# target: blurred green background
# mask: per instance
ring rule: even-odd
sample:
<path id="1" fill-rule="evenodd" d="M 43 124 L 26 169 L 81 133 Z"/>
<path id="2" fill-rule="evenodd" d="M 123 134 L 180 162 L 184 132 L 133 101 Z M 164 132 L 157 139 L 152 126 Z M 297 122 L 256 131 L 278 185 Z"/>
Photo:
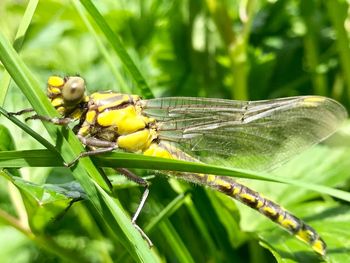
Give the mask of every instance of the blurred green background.
<path id="1" fill-rule="evenodd" d="M 90 16 L 79 1 L 39 1 L 25 36 L 16 40 L 15 35 L 28 5 L 27 1 L 2 0 L 0 4 L 0 30 L 16 47 L 22 59 L 42 85 L 43 90 L 50 75 L 80 75 L 86 79 L 89 91 L 112 90 L 137 94 L 147 97 L 144 87 L 149 87 L 155 97 L 172 96 L 214 97 L 241 100 L 253 100 L 310 94 L 332 97 L 350 108 L 350 58 L 349 35 L 350 28 L 349 5 L 346 1 L 332 0 L 272 0 L 268 1 L 246 0 L 167 0 L 117 0 L 92 1 L 105 20 L 119 38 L 144 79 L 137 80 L 112 46 L 96 23 L 96 17 Z M 145 226 L 172 202 L 176 205 L 148 235 L 155 244 L 154 253 L 160 262 L 316 262 L 320 260 L 308 248 L 268 221 L 225 197 L 202 188 L 157 176 L 152 181 L 151 194 L 139 220 L 141 228 Z M 84 262 L 132 262 L 136 259 L 131 257 L 121 243 L 116 242 L 118 233 L 104 228 L 100 218 L 93 213 L 88 201 L 76 203 L 64 213 L 71 199 L 83 197 L 80 190 L 74 192 L 72 185 L 61 197 L 57 197 L 57 191 L 43 190 L 42 184 L 48 183 L 52 186 L 73 180 L 69 170 L 62 168 L 32 168 L 12 172 L 38 185 L 33 192 L 43 198 L 47 195 L 55 201 L 54 208 L 45 208 L 32 220 L 41 231 L 35 238 L 28 234 L 27 215 L 32 216 L 23 206 L 21 198 L 32 200 L 24 194 L 29 187 L 19 180 L 11 183 L 1 177 L 0 196 L 0 262 L 46 262 L 75 261 L 73 256 Z M 349 203 L 294 187 L 269 183 L 253 182 L 259 190 L 303 218 L 318 230 L 330 246 L 328 260 L 335 262 L 347 262 L 350 251 Z M 349 130 L 348 124 L 325 145 L 316 147 L 279 169 L 275 173 L 348 190 L 350 174 L 349 147 Z M 1 129 L 2 150 L 43 148 L 38 143 L 1 116 L 0 121 L 7 129 Z M 143 190 L 117 176 L 113 176 L 118 196 L 126 210 L 131 214 L 135 211 Z M 0 94 L 0 101 L 7 111 L 17 111 L 31 106 L 12 81 L 7 93 Z M 30 127 L 47 137 L 41 122 L 30 122 Z M 5 68 L 0 66 L 0 79 L 5 79 Z M 45 242 L 55 242 L 51 250 L 44 246 Z M 153 175 L 148 171 L 135 171 L 140 175 Z M 13 183 L 21 190 L 21 196 L 16 192 Z M 9 145 L 12 137 L 15 145 Z"/>

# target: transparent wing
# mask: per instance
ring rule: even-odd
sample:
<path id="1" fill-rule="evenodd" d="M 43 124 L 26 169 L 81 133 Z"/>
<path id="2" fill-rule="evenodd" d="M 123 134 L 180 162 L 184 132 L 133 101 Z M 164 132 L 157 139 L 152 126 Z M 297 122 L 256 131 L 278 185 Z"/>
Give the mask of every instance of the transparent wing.
<path id="1" fill-rule="evenodd" d="M 222 164 L 242 168 L 261 170 L 270 169 L 285 161 L 310 146 L 321 141 L 333 133 L 337 129 L 347 116 L 346 111 L 342 105 L 331 99 L 317 96 L 302 96 L 261 101 L 238 101 L 218 99 L 172 97 L 147 100 L 142 101 L 144 114 L 157 119 L 160 136 L 161 140 L 176 144 L 176 147 L 206 163 Z"/>

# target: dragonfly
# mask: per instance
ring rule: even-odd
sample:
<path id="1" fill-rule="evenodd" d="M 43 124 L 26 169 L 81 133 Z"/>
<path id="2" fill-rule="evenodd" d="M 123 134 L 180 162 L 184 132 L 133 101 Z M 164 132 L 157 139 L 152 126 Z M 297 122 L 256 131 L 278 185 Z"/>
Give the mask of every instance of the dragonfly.
<path id="1" fill-rule="evenodd" d="M 196 162 L 228 165 L 232 167 L 245 168 L 253 170 L 267 170 L 281 164 L 307 148 L 318 143 L 335 132 L 347 117 L 347 112 L 341 104 L 329 98 L 318 96 L 300 96 L 258 101 L 244 101 L 208 98 L 178 97 L 159 98 L 144 100 L 139 96 L 108 91 L 99 91 L 87 96 L 85 80 L 79 76 L 60 77 L 50 75 L 47 85 L 47 95 L 52 104 L 61 115 L 58 119 L 34 114 L 26 119 L 38 119 L 60 125 L 66 125 L 72 122 L 77 122 L 73 130 L 81 141 L 89 149 L 75 158 L 68 166 L 73 164 L 83 157 L 119 149 L 130 152 L 151 156 Z M 168 175 L 190 182 L 201 185 L 220 192 L 250 207 L 274 222 L 300 240 L 308 244 L 318 255 L 326 256 L 326 244 L 316 230 L 284 208 L 230 177 L 199 173 L 167 171 Z M 131 180 L 146 188 L 140 204 L 132 220 L 136 228 L 148 239 L 135 222 L 148 195 L 148 181 L 135 175 L 127 169 L 120 168 L 119 171 Z M 23 114 L 29 110 L 23 110 L 14 114 Z"/>

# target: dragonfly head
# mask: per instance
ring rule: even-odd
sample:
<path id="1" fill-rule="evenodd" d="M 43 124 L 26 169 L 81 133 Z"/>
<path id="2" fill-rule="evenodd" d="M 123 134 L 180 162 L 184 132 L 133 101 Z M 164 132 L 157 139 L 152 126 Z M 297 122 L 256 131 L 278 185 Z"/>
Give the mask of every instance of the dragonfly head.
<path id="1" fill-rule="evenodd" d="M 51 101 L 53 105 L 59 112 L 59 113 L 63 115 L 68 112 L 77 107 L 79 103 L 80 103 L 86 99 L 85 92 L 85 83 L 84 79 L 78 76 L 73 76 L 62 78 L 58 76 L 50 76 L 48 80 L 47 95 Z"/>
<path id="2" fill-rule="evenodd" d="M 80 77 L 74 76 L 75 77 L 71 77 L 67 78 L 63 86 L 62 91 L 62 97 L 66 106 L 71 106 L 75 105 L 79 103 L 84 99 L 85 91 L 85 83 L 84 79 Z"/>

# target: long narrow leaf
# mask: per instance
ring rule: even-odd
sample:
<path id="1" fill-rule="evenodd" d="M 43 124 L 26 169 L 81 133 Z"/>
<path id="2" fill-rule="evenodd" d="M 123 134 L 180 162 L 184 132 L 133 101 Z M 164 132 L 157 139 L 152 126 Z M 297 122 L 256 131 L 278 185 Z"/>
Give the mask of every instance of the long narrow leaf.
<path id="1" fill-rule="evenodd" d="M 22 19 L 17 31 L 15 38 L 14 44 L 13 44 L 16 51 L 17 51 L 18 53 L 22 46 L 25 36 L 27 30 L 30 24 L 38 3 L 38 0 L 30 0 L 28 4 L 25 12 Z M 5 72 L 3 76 L 2 80 L 0 84 L 0 105 L 3 105 L 11 79 L 10 75 L 6 72 Z"/>
<path id="2" fill-rule="evenodd" d="M 107 39 L 120 59 L 124 66 L 130 74 L 137 85 L 137 87 L 141 92 L 144 98 L 150 98 L 154 97 L 150 89 L 141 73 L 127 52 L 122 43 L 119 37 L 114 33 L 100 13 L 90 0 L 83 0 L 80 1 L 99 27 L 104 34 Z"/>
<path id="3" fill-rule="evenodd" d="M 170 159 L 153 157 L 130 153 L 118 152 L 111 153 L 105 154 L 99 156 L 91 157 L 99 167 L 108 167 L 137 168 L 168 171 L 179 171 L 212 174 L 242 178 L 261 180 L 289 184 L 306 189 L 330 195 L 343 200 L 350 202 L 350 193 L 329 187 L 315 184 L 295 179 L 283 177 L 265 173 L 240 169 L 227 168 L 219 166 Z M 30 166 L 58 166 L 62 165 L 56 158 L 54 154 L 41 150 L 31 150 L 33 151 L 0 152 L 0 167 L 5 167 L 9 168 L 22 167 L 30 164 Z M 35 157 L 40 155 L 40 158 Z"/>

